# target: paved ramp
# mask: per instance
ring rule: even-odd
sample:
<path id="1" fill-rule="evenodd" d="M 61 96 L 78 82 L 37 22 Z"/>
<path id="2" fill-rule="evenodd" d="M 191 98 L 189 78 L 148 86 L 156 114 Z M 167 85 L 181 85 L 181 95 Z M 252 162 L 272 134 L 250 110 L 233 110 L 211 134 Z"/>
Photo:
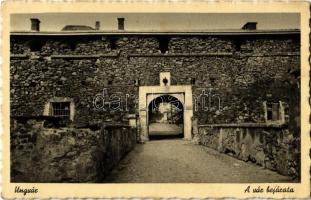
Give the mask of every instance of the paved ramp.
<path id="1" fill-rule="evenodd" d="M 170 140 L 156 140 L 137 145 L 134 150 L 123 159 L 118 167 L 112 172 L 111 176 L 107 178 L 106 182 L 123 183 L 205 183 L 248 183 L 271 182 L 290 182 L 291 178 L 280 175 L 275 172 L 268 170 L 254 164 L 241 161 L 203 146 L 193 144 L 190 142 L 179 139 L 172 139 Z"/>

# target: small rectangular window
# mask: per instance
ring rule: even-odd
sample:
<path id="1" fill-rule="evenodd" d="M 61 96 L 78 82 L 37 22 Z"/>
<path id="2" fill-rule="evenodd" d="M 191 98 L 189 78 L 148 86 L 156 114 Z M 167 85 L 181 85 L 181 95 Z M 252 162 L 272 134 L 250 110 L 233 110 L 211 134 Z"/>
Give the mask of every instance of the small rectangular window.
<path id="1" fill-rule="evenodd" d="M 125 19 L 123 18 L 119 18 L 117 19 L 118 21 L 118 30 L 124 30 L 124 23 Z"/>
<path id="2" fill-rule="evenodd" d="M 233 43 L 236 51 L 241 51 L 242 40 L 240 39 L 236 39 Z"/>
<path id="3" fill-rule="evenodd" d="M 115 37 L 110 37 L 109 40 L 110 49 L 113 50 L 117 49 L 117 40 L 119 40 Z"/>
<path id="4" fill-rule="evenodd" d="M 29 41 L 29 47 L 31 51 L 32 52 L 36 52 L 41 51 L 42 47 L 44 46 L 44 42 L 41 40 L 35 39 L 33 39 Z"/>
<path id="5" fill-rule="evenodd" d="M 272 111 L 273 110 L 267 110 L 267 120 L 272 120 L 272 115 L 273 117 Z"/>
<path id="6" fill-rule="evenodd" d="M 269 103 L 271 102 L 267 103 L 267 120 L 272 121 L 280 120 L 279 119 L 279 111 L 280 113 L 279 108 L 280 108 L 279 103 Z"/>
<path id="7" fill-rule="evenodd" d="M 163 54 L 168 52 L 169 48 L 169 38 L 163 37 L 159 37 L 161 38 L 158 38 L 159 45 L 159 49 L 162 54 L 163 52 Z"/>
<path id="8" fill-rule="evenodd" d="M 284 107 L 280 105 L 282 104 L 283 106 L 282 102 L 265 102 L 265 109 L 266 121 L 272 122 L 273 121 L 277 121 L 281 122 L 282 120 L 284 123 Z"/>
<path id="9" fill-rule="evenodd" d="M 64 120 L 69 120 L 70 118 L 70 102 L 53 102 L 52 105 L 52 116 L 59 117 Z"/>
<path id="10" fill-rule="evenodd" d="M 279 117 L 280 115 L 279 111 L 280 113 L 280 108 L 279 103 L 273 103 L 272 106 L 272 120 L 278 120 L 281 118 Z"/>
<path id="11" fill-rule="evenodd" d="M 75 51 L 77 46 L 77 42 L 74 40 L 68 40 L 67 43 L 71 51 Z"/>

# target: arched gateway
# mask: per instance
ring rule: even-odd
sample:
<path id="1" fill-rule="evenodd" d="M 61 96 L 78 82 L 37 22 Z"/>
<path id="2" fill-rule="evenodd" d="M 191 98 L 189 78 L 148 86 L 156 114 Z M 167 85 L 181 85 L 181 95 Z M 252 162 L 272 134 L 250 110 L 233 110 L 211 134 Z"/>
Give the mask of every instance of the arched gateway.
<path id="1" fill-rule="evenodd" d="M 155 133 L 156 131 L 153 127 L 149 127 L 155 122 L 165 121 L 167 119 L 154 119 L 158 117 L 151 116 L 153 111 L 155 115 L 157 106 L 161 103 L 169 103 L 169 105 L 162 104 L 162 107 L 174 105 L 176 112 L 181 112 L 181 116 L 178 120 L 182 119 L 182 124 L 180 121 L 178 122 L 171 119 L 171 122 L 180 126 L 184 139 L 192 139 L 191 126 L 191 119 L 193 115 L 192 93 L 192 89 L 191 85 L 170 85 L 170 77 L 166 71 L 166 76 L 164 77 L 160 73 L 160 86 L 139 86 L 139 112 L 140 130 L 141 140 L 144 141 L 149 140 L 149 136 Z M 180 132 L 176 126 L 174 134 Z M 173 126 L 166 126 L 172 128 Z M 169 124 L 170 122 L 166 122 Z"/>
<path id="2" fill-rule="evenodd" d="M 177 98 L 173 96 L 169 95 L 163 95 L 153 99 L 148 106 L 148 117 L 147 115 L 148 123 L 148 132 L 149 138 L 154 137 L 154 138 L 159 137 L 165 137 L 170 136 L 179 137 L 183 137 L 183 103 Z"/>

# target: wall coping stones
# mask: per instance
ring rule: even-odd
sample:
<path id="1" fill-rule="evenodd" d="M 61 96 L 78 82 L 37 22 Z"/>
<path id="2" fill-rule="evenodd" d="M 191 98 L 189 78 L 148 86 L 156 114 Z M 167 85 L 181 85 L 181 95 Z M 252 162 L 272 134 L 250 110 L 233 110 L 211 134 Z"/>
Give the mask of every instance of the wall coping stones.
<path id="1" fill-rule="evenodd" d="M 105 124 L 104 123 L 103 128 L 109 128 L 107 129 L 112 128 L 132 128 L 132 127 L 126 124 Z"/>
<path id="2" fill-rule="evenodd" d="M 221 128 L 229 128 L 234 127 L 239 128 L 283 128 L 287 127 L 287 124 L 281 123 L 232 123 L 230 124 L 208 124 L 198 125 L 198 127 L 202 127 Z"/>
<path id="3" fill-rule="evenodd" d="M 15 120 L 18 121 L 26 121 L 30 120 L 43 121 L 58 122 L 62 119 L 61 118 L 53 116 L 40 115 L 34 116 L 36 115 L 26 115 L 24 116 L 10 116 L 10 118 Z M 122 123 L 113 123 L 105 122 L 101 122 L 99 123 L 89 124 L 86 126 L 79 126 L 81 127 L 73 126 L 76 128 L 87 128 L 96 126 L 100 127 L 100 126 L 107 129 L 116 128 L 132 128 L 130 125 Z M 72 124 L 75 125 L 75 123 Z"/>

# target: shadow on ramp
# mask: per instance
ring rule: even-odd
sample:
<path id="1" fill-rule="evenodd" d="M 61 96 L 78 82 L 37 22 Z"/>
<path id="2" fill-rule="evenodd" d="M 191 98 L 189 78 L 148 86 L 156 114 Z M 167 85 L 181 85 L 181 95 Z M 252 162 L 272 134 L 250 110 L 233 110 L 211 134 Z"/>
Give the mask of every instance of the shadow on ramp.
<path id="1" fill-rule="evenodd" d="M 175 139 L 180 139 L 184 138 L 184 135 L 183 134 L 180 134 L 176 135 L 149 135 L 149 139 L 152 140 L 160 140 Z"/>

